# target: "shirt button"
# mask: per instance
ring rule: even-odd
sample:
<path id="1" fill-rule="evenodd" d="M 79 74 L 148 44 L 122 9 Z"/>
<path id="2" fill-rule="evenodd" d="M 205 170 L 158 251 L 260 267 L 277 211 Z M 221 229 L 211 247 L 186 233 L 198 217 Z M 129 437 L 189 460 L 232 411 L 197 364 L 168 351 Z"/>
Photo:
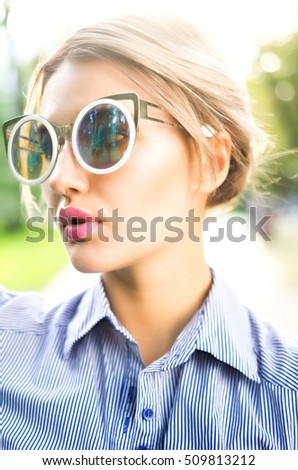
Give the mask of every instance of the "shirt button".
<path id="1" fill-rule="evenodd" d="M 154 412 L 152 409 L 148 408 L 144 409 L 143 408 L 142 415 L 143 419 L 147 420 L 151 420 L 153 418 Z"/>
<path id="2" fill-rule="evenodd" d="M 141 445 L 137 447 L 136 450 L 148 450 L 148 447 L 144 445 Z"/>

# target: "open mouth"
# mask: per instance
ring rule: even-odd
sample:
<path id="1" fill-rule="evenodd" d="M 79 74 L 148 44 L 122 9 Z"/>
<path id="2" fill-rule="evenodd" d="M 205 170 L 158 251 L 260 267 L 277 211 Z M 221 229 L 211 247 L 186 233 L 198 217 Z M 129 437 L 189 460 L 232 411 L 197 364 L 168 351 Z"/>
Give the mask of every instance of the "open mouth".
<path id="1" fill-rule="evenodd" d="M 59 222 L 61 223 L 63 232 L 63 237 L 64 241 L 84 241 L 92 239 L 92 234 L 97 227 L 99 222 L 97 218 L 78 209 L 71 207 L 66 208 L 61 208 L 59 215 Z"/>
<path id="2" fill-rule="evenodd" d="M 77 225 L 81 224 L 86 223 L 86 219 L 75 217 L 73 217 L 71 218 L 69 223 L 72 225 Z"/>

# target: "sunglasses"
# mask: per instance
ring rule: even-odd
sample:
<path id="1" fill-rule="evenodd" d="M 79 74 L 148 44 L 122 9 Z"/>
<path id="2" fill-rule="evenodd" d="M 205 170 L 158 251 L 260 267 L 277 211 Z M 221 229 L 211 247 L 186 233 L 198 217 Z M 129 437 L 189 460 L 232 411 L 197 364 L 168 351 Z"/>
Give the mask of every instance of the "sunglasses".
<path id="1" fill-rule="evenodd" d="M 20 116 L 5 122 L 3 128 L 5 142 L 9 165 L 14 175 L 21 184 L 36 185 L 45 181 L 53 171 L 60 150 L 64 144 L 66 138 L 70 139 L 74 154 L 80 165 L 85 169 L 94 174 L 106 174 L 111 173 L 122 167 L 130 157 L 135 144 L 138 127 L 138 120 L 141 118 L 181 128 L 179 124 L 158 119 L 148 115 L 150 108 L 161 109 L 159 106 L 140 99 L 136 93 L 124 93 L 110 96 L 94 101 L 83 108 L 78 115 L 74 123 L 61 127 L 54 126 L 50 121 L 37 114 Z M 128 106 L 123 105 L 122 101 L 129 102 Z"/>

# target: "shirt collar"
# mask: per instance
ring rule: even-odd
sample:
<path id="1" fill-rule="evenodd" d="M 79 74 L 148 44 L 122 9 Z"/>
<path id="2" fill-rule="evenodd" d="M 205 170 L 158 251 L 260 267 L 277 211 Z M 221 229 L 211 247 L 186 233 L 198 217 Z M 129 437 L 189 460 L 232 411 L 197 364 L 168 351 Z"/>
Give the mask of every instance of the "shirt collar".
<path id="1" fill-rule="evenodd" d="M 260 382 L 260 378 L 258 374 L 258 365 L 251 328 L 249 313 L 248 309 L 241 304 L 236 297 L 227 284 L 222 280 L 220 276 L 212 271 L 213 279 L 213 284 L 205 301 L 201 308 L 201 312 L 203 317 L 197 336 L 197 349 L 211 354 L 218 359 L 236 369 L 251 379 Z"/>
<path id="2" fill-rule="evenodd" d="M 112 311 L 106 295 L 101 275 L 99 275 L 98 282 L 92 287 L 85 292 L 84 292 L 76 313 L 68 325 L 63 351 L 66 358 L 68 358 L 71 352 L 73 345 L 84 336 L 91 331 L 94 326 L 103 319 L 107 318 L 115 329 L 121 332 L 128 340 L 135 342 L 133 338 L 125 328 L 121 324 Z"/>
<path id="3" fill-rule="evenodd" d="M 247 309 L 241 305 L 226 283 L 221 278 L 221 277 L 212 270 L 213 283 L 205 302 L 180 334 L 172 349 L 171 357 L 180 357 L 179 362 L 185 361 L 195 349 L 209 353 L 219 360 L 238 370 L 251 379 L 260 382 L 258 373 L 257 360 L 254 350 L 249 315 Z M 113 313 L 106 295 L 101 275 L 96 285 L 84 293 L 76 313 L 68 326 L 64 348 L 65 358 L 69 357 L 73 345 L 93 328 L 102 318 L 107 318 L 113 327 L 131 341 L 135 343 L 134 339 L 121 324 Z M 170 361 L 171 366 L 179 365 Z M 186 342 L 189 347 L 184 347 Z"/>

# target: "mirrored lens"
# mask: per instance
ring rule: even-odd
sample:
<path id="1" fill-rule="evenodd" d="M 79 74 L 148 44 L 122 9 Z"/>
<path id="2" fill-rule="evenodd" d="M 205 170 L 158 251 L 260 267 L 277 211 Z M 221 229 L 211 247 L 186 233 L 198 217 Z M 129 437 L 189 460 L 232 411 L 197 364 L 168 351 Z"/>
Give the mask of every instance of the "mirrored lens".
<path id="1" fill-rule="evenodd" d="M 113 104 L 99 104 L 87 112 L 81 121 L 78 130 L 76 144 L 81 157 L 87 164 L 93 168 L 100 169 L 110 168 L 122 159 L 128 147 L 130 134 L 128 121 L 123 111 Z"/>
<path id="2" fill-rule="evenodd" d="M 51 137 L 49 131 L 44 124 L 36 120 L 29 120 L 19 125 L 19 126 L 15 133 L 11 144 L 12 160 L 12 164 L 19 175 L 25 179 L 30 180 L 36 180 L 46 173 L 50 165 L 53 152 L 53 146 Z"/>

